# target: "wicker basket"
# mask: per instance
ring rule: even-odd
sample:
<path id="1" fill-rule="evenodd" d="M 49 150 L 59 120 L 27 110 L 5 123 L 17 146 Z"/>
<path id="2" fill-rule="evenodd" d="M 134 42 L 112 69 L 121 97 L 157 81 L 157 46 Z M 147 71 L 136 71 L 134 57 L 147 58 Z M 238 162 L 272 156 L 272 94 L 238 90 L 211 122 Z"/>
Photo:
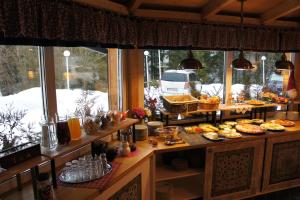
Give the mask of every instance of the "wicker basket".
<path id="1" fill-rule="evenodd" d="M 206 103 L 199 103 L 199 109 L 203 109 L 212 110 L 218 109 L 219 105 L 219 103 L 214 104 Z"/>
<path id="2" fill-rule="evenodd" d="M 178 95 L 176 96 L 163 96 L 163 102 L 164 108 L 168 111 L 172 113 L 181 113 L 185 112 L 196 111 L 198 108 L 198 103 L 199 103 L 198 99 L 195 98 L 190 95 Z"/>

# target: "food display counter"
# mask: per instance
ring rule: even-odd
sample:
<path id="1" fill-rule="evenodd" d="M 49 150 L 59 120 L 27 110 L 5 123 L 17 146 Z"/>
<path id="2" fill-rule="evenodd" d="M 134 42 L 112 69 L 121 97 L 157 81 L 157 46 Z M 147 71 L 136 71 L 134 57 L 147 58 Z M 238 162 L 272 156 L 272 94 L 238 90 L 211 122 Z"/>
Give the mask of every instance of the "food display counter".
<path id="1" fill-rule="evenodd" d="M 156 146 L 148 143 L 155 138 L 151 137 L 144 141 L 140 141 L 136 142 L 137 150 L 133 155 L 126 157 L 117 157 L 114 162 L 121 164 L 103 190 L 85 188 L 58 186 L 55 190 L 55 194 L 58 199 L 117 199 L 121 196 L 133 195 L 130 189 L 134 188 L 135 194 L 140 199 L 160 199 L 155 197 L 162 194 L 161 188 L 172 187 L 170 194 L 172 199 L 190 199 L 202 197 L 205 199 L 237 199 L 246 198 L 284 189 L 300 186 L 300 122 L 296 121 L 294 126 L 290 127 L 286 127 L 284 131 L 266 131 L 265 133 L 255 135 L 242 133 L 240 138 L 232 139 L 225 138 L 220 141 L 214 141 L 207 139 L 200 133 L 189 134 L 185 132 L 179 133 L 185 142 L 181 144 L 167 145 L 161 140 L 156 138 L 158 142 Z M 182 162 L 186 158 L 188 162 Z M 189 184 L 192 182 L 196 184 Z"/>

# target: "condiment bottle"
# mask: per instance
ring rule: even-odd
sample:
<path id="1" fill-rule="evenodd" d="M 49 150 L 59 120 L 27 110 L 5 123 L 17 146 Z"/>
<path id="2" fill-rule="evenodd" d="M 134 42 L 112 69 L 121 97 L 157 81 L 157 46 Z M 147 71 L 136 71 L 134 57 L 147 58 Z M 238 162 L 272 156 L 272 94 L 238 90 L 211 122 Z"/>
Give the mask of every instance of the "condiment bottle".
<path id="1" fill-rule="evenodd" d="M 47 173 L 40 173 L 38 177 L 37 184 L 37 199 L 40 200 L 55 200 L 53 190 L 50 179 L 49 178 L 49 174 Z"/>

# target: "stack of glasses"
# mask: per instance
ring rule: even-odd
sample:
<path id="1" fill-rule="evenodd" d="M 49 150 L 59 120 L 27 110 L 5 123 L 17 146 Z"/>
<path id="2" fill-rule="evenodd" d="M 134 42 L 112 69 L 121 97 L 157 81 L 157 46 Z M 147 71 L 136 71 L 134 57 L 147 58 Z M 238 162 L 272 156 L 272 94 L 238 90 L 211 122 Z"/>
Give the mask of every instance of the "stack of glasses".
<path id="1" fill-rule="evenodd" d="M 106 154 L 104 153 L 99 155 L 101 156 L 95 156 L 93 159 L 92 155 L 88 155 L 81 157 L 77 160 L 74 160 L 70 162 L 67 162 L 64 167 L 60 176 L 60 180 L 65 182 L 74 183 L 84 182 L 93 180 L 101 177 L 105 175 L 111 171 L 111 166 L 107 163 Z"/>

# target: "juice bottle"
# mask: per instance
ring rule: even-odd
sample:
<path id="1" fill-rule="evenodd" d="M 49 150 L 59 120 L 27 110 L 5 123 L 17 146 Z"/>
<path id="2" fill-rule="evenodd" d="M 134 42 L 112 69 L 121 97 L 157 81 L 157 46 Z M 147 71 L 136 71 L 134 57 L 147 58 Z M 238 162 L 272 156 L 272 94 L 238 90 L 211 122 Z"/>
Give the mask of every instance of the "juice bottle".
<path id="1" fill-rule="evenodd" d="M 80 122 L 78 118 L 70 118 L 68 121 L 68 125 L 70 130 L 71 136 L 71 140 L 76 140 L 80 139 L 81 135 Z"/>

